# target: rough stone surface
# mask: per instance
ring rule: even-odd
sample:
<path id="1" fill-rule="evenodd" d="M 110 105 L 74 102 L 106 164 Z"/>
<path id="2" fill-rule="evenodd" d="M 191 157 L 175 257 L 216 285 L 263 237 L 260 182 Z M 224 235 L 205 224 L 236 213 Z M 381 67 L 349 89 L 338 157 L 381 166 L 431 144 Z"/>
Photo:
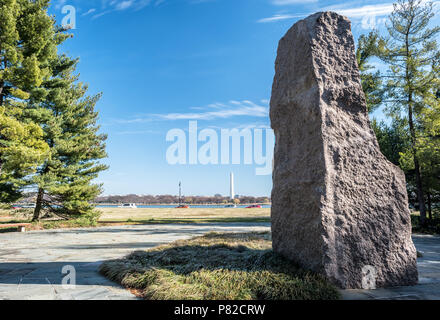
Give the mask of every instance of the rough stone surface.
<path id="1" fill-rule="evenodd" d="M 370 124 L 355 55 L 355 46 L 348 19 L 333 12 L 320 12 L 296 23 L 279 42 L 271 104 L 271 119 L 276 139 L 272 202 L 272 225 L 274 250 L 295 261 L 304 267 L 323 274 L 342 288 L 362 288 L 362 271 L 365 266 L 372 266 L 377 270 L 376 287 L 384 287 L 416 284 L 418 279 L 416 250 L 411 238 L 411 226 L 404 172 L 386 160 L 380 151 L 377 140 Z"/>
<path id="2" fill-rule="evenodd" d="M 417 250 L 424 256 L 418 258 L 419 283 L 414 286 L 407 286 L 387 288 L 382 288 L 375 290 L 352 289 L 348 290 L 340 290 L 343 299 L 348 300 L 440 300 L 440 236 L 424 235 L 419 234 L 412 237 Z"/>

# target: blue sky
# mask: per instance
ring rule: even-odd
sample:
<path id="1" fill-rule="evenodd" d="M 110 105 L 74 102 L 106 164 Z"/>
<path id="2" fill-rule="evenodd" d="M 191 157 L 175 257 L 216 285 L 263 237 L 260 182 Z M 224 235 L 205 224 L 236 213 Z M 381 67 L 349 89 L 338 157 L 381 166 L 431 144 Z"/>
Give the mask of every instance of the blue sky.
<path id="1" fill-rule="evenodd" d="M 317 11 L 332 10 L 351 17 L 354 36 L 369 32 L 372 26 L 383 28 L 383 20 L 392 9 L 391 2 L 365 1 L 275 0 L 54 0 L 50 11 L 61 23 L 63 6 L 72 5 L 76 10 L 76 29 L 72 31 L 74 38 L 67 41 L 61 49 L 71 56 L 80 57 L 79 71 L 81 80 L 90 84 L 90 93 L 103 92 L 103 97 L 97 106 L 103 133 L 108 133 L 107 149 L 109 156 L 104 162 L 110 165 L 110 170 L 101 174 L 99 181 L 104 183 L 105 194 L 178 194 L 178 181 L 182 181 L 185 195 L 200 195 L 229 194 L 229 172 L 235 172 L 236 192 L 243 195 L 269 196 L 272 188 L 271 176 L 256 176 L 254 165 L 168 165 L 165 154 L 171 143 L 166 141 L 167 132 L 175 127 L 188 131 L 188 120 L 197 119 L 199 128 L 269 128 L 268 108 L 274 71 L 274 63 L 278 41 L 295 21 Z"/>

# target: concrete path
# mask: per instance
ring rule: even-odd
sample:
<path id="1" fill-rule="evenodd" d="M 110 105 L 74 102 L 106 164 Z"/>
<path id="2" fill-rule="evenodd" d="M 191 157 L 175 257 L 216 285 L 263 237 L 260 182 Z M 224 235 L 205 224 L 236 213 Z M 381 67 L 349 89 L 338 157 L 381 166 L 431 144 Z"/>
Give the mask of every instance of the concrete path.
<path id="1" fill-rule="evenodd" d="M 413 235 L 413 240 L 418 251 L 422 253 L 423 257 L 418 259 L 419 284 L 415 286 L 405 287 L 398 287 L 386 289 L 368 290 L 345 290 L 341 291 L 344 299 L 349 300 L 440 300 L 440 237 L 427 235 Z"/>
<path id="2" fill-rule="evenodd" d="M 22 233 L 8 233 L 0 234 L 0 299 L 26 300 L 30 299 L 43 300 L 63 299 L 88 300 L 118 300 L 137 299 L 131 293 L 100 275 L 97 270 L 102 261 L 121 257 L 135 250 L 142 250 L 180 239 L 184 239 L 214 231 L 223 232 L 236 232 L 269 231 L 269 224 L 255 223 L 238 224 L 181 225 L 158 225 L 124 226 L 90 229 L 53 230 Z M 70 265 L 74 267 L 76 272 L 76 287 L 62 286 L 62 278 L 72 276 Z M 66 267 L 65 274 L 61 272 Z"/>
<path id="3" fill-rule="evenodd" d="M 104 228 L 39 231 L 24 233 L 8 233 L 0 234 L 0 299 L 38 299 L 115 300 L 137 299 L 131 293 L 97 273 L 97 269 L 104 260 L 119 258 L 133 251 L 147 249 L 158 245 L 207 233 L 211 231 L 230 232 L 269 231 L 269 224 L 261 223 L 236 224 L 184 225 L 159 225 L 121 226 Z M 347 290 L 341 291 L 344 299 L 350 300 L 369 299 L 392 299 L 396 300 L 409 299 L 440 299 L 440 237 L 420 235 L 414 235 L 413 239 L 418 250 L 424 254 L 418 261 L 420 278 L 420 284 L 416 286 L 373 290 Z M 62 286 L 62 279 L 72 274 L 69 266 L 74 266 L 76 273 L 76 288 Z M 67 268 L 64 275 L 62 272 L 63 267 Z"/>

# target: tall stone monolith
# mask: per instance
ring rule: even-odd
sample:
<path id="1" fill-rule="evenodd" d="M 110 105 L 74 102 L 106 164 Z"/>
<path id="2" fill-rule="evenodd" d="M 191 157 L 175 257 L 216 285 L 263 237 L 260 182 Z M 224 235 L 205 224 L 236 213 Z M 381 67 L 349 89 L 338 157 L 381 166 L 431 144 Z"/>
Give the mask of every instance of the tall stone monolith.
<path id="1" fill-rule="evenodd" d="M 342 288 L 361 288 L 375 280 L 376 287 L 382 287 L 417 284 L 418 279 L 416 251 L 411 238 L 411 225 L 405 177 L 402 171 L 383 156 L 370 123 L 355 54 L 355 46 L 348 19 L 333 12 L 315 14 L 295 24 L 280 41 L 278 51 L 271 103 L 271 120 L 276 138 L 272 201 L 272 225 L 274 250 L 304 267 L 322 274 Z"/>

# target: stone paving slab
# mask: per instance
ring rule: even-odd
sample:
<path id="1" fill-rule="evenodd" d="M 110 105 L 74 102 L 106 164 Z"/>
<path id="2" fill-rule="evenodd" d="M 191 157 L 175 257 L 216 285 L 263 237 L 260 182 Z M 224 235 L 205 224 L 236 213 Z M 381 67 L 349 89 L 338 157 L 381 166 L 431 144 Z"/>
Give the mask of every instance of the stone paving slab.
<path id="1" fill-rule="evenodd" d="M 97 270 L 102 261 L 122 257 L 136 250 L 144 250 L 158 245 L 207 233 L 212 231 L 223 232 L 236 232 L 269 231 L 271 227 L 266 223 L 236 223 L 234 224 L 185 225 L 158 225 L 122 226 L 102 228 L 37 231 L 25 233 L 10 233 L 0 234 L 0 299 L 21 300 L 127 300 L 137 299 L 134 295 L 113 282 L 100 275 Z M 413 239 L 418 251 L 424 255 L 418 259 L 420 282 L 417 286 L 372 290 L 341 290 L 343 299 L 352 300 L 384 299 L 395 300 L 416 300 L 425 299 L 440 300 L 440 237 L 425 235 L 414 235 Z M 77 282 L 74 289 L 62 287 L 61 282 L 64 276 L 61 271 L 65 265 L 75 266 Z"/>
<path id="2" fill-rule="evenodd" d="M 181 225 L 157 225 L 123 226 L 87 229 L 73 229 L 38 231 L 23 233 L 8 233 L 0 234 L 0 299 L 23 300 L 134 300 L 135 296 L 115 283 L 100 275 L 97 271 L 100 264 L 104 261 L 110 259 L 120 258 L 136 250 L 144 250 L 158 245 L 207 233 L 212 231 L 223 232 L 236 232 L 269 231 L 270 224 L 264 223 L 234 223 L 232 224 Z M 62 273 L 62 268 L 67 265 L 75 267 L 76 273 L 76 288 L 62 287 L 62 278 L 67 275 Z"/>
<path id="3" fill-rule="evenodd" d="M 423 254 L 423 257 L 418 258 L 419 284 L 415 286 L 390 288 L 373 290 L 340 290 L 344 300 L 352 300 L 440 300 L 440 237 L 428 235 L 413 235 L 413 240 L 417 250 Z"/>

